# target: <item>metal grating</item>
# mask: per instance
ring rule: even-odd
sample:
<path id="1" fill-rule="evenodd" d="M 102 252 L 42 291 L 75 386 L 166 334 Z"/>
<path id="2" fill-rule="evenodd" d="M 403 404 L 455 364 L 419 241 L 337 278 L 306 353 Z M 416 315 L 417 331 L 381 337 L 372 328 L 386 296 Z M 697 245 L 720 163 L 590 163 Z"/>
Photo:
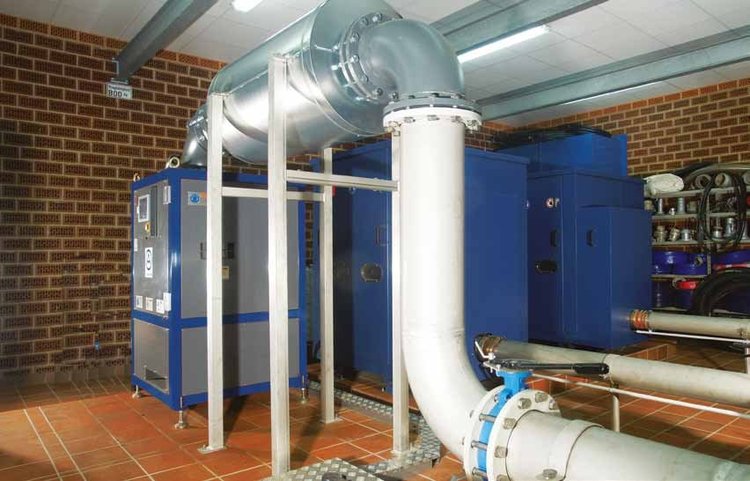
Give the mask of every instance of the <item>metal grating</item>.
<path id="1" fill-rule="evenodd" d="M 291 471 L 279 478 L 282 481 L 320 481 L 325 474 L 330 473 L 339 474 L 348 481 L 383 481 L 373 474 L 338 458 L 326 460 L 326 461 Z"/>
<path id="2" fill-rule="evenodd" d="M 418 434 L 417 440 L 412 444 L 411 449 L 401 457 L 388 460 L 366 466 L 362 468 L 373 474 L 382 474 L 405 469 L 433 462 L 440 458 L 441 443 L 429 427 L 423 417 L 417 414 L 410 413 L 410 422 L 411 428 L 416 430 Z M 393 410 L 391 406 L 335 388 L 335 397 L 341 400 L 343 406 L 364 410 L 388 419 L 392 418 Z M 320 384 L 315 381 L 310 381 L 310 389 L 320 391 Z"/>

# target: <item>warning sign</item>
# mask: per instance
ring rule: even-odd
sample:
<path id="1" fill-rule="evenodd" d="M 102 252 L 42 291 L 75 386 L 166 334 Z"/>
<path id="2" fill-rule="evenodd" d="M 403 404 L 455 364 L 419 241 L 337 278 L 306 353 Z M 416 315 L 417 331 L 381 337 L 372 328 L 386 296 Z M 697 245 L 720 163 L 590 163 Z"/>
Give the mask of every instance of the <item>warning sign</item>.
<path id="1" fill-rule="evenodd" d="M 153 261 L 154 263 L 153 254 L 153 247 L 146 247 L 144 250 L 144 260 L 145 264 L 144 273 L 145 278 L 153 278 Z"/>

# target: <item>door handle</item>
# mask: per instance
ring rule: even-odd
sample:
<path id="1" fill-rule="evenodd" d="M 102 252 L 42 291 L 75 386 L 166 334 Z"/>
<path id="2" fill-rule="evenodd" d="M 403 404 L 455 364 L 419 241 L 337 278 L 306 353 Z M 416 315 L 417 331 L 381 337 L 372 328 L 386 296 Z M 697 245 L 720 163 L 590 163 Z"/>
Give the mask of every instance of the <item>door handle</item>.
<path id="1" fill-rule="evenodd" d="M 548 259 L 539 261 L 535 264 L 535 268 L 538 273 L 543 274 L 551 274 L 557 272 L 558 265 L 556 261 Z"/>
<path id="2" fill-rule="evenodd" d="M 588 245 L 592 247 L 595 246 L 595 229 L 591 229 L 587 231 L 586 237 L 586 241 Z"/>
<path id="3" fill-rule="evenodd" d="M 558 237 L 558 229 L 553 229 L 550 233 L 550 245 L 553 247 L 558 247 L 559 240 Z"/>

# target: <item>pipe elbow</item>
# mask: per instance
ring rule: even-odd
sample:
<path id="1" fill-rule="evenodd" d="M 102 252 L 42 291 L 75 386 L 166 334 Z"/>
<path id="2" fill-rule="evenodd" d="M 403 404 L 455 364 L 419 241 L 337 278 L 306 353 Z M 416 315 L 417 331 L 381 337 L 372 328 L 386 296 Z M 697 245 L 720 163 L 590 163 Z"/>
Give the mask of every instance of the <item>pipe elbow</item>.
<path id="1" fill-rule="evenodd" d="M 360 53 L 363 69 L 373 82 L 385 91 L 395 93 L 390 99 L 394 100 L 403 99 L 412 96 L 418 97 L 435 93 L 462 96 L 464 92 L 463 72 L 454 50 L 440 33 L 432 27 L 422 22 L 404 19 L 395 19 L 375 26 L 363 32 L 360 45 Z"/>

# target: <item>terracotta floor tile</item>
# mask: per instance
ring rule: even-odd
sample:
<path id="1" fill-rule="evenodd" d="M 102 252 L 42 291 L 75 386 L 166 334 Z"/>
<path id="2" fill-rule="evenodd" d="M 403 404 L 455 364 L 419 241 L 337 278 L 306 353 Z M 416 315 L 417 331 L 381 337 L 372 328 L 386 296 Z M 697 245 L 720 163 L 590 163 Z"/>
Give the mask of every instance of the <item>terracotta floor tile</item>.
<path id="1" fill-rule="evenodd" d="M 691 418 L 683 421 L 680 425 L 710 433 L 717 431 L 723 428 L 723 424 L 711 421 L 708 421 L 696 418 Z"/>
<path id="2" fill-rule="evenodd" d="M 73 458 L 80 468 L 86 470 L 84 469 L 92 468 L 97 466 L 117 464 L 126 460 L 131 459 L 125 450 L 118 446 L 112 446 L 106 448 L 73 455 Z"/>
<path id="3" fill-rule="evenodd" d="M 179 444 L 163 435 L 159 433 L 152 433 L 155 435 L 130 441 L 123 444 L 124 449 L 132 455 L 136 457 L 154 454 L 160 452 L 172 450 L 177 448 Z"/>
<path id="4" fill-rule="evenodd" d="M 173 469 L 178 467 L 195 463 L 195 459 L 183 450 L 179 449 L 174 449 L 170 451 L 166 451 L 151 455 L 137 458 L 138 462 L 147 473 L 156 473 L 162 471 Z"/>
<path id="5" fill-rule="evenodd" d="M 189 465 L 152 475 L 155 481 L 203 481 L 214 478 L 215 476 L 198 463 Z"/>
<path id="6" fill-rule="evenodd" d="M 361 438 L 352 442 L 352 444 L 371 453 L 375 453 L 392 448 L 393 444 L 393 440 L 391 436 L 380 434 L 376 434 L 368 437 Z"/>
<path id="7" fill-rule="evenodd" d="M 376 433 L 376 431 L 360 424 L 354 423 L 343 419 L 342 421 L 331 425 L 329 432 L 343 440 L 349 441 L 369 436 Z"/>
<path id="8" fill-rule="evenodd" d="M 24 464 L 9 468 L 0 471 L 0 478 L 4 481 L 26 481 L 42 477 L 55 475 L 56 471 L 51 461 L 46 461 L 44 462 L 40 462 Z"/>
<path id="9" fill-rule="evenodd" d="M 347 443 L 344 443 L 334 446 L 313 451 L 311 454 L 321 459 L 341 458 L 346 461 L 353 462 L 363 459 L 372 454 L 351 444 Z"/>
<path id="10" fill-rule="evenodd" d="M 366 419 L 357 422 L 363 425 L 378 432 L 384 432 L 382 433 L 388 432 L 392 430 L 392 424 L 380 420 L 374 419 Z"/>
<path id="11" fill-rule="evenodd" d="M 115 446 L 116 442 L 109 433 L 95 436 L 71 441 L 65 443 L 65 446 L 70 454 L 77 454 Z"/>
<path id="12" fill-rule="evenodd" d="M 271 476 L 271 468 L 265 465 L 254 468 L 236 473 L 231 474 L 221 477 L 225 481 L 258 481 L 266 478 Z"/>
<path id="13" fill-rule="evenodd" d="M 208 454 L 201 454 L 195 451 L 192 455 L 193 459 L 200 463 L 214 473 L 221 476 L 227 474 L 259 466 L 263 464 L 260 460 L 254 457 L 245 451 L 235 448 L 229 447 L 224 450 Z"/>
<path id="14" fill-rule="evenodd" d="M 134 461 L 125 461 L 127 462 L 84 470 L 83 472 L 87 481 L 125 481 L 144 476 L 146 474 Z"/>

